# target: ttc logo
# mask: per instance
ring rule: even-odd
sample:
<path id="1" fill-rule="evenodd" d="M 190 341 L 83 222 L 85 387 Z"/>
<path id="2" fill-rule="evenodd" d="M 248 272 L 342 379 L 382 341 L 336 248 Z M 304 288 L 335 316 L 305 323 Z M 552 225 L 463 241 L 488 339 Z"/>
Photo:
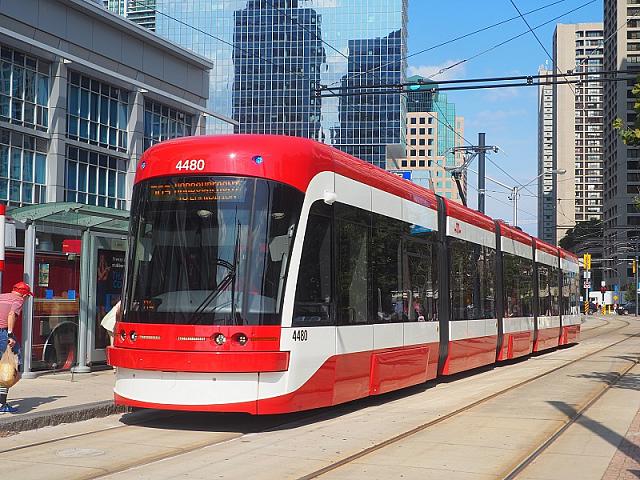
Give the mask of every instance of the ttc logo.
<path id="1" fill-rule="evenodd" d="M 461 229 L 460 223 L 456 222 L 454 227 L 454 231 L 456 234 L 460 234 L 462 230 Z"/>

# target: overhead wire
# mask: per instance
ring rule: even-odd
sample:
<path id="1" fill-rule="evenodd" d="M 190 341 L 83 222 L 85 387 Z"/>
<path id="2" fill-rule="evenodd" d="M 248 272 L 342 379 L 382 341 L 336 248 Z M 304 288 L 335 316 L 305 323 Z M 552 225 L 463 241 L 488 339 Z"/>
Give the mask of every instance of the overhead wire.
<path id="1" fill-rule="evenodd" d="M 487 197 L 492 199 L 499 203 L 500 203 L 511 208 L 514 206 L 510 204 L 505 201 L 504 201 L 489 194 L 485 193 Z M 520 212 L 530 216 L 537 219 L 537 215 L 530 212 L 526 210 L 524 210 L 519 207 L 518 208 L 518 212 Z M 479 192 L 477 188 L 470 184 L 469 183 L 468 187 L 477 192 Z"/>
<path id="2" fill-rule="evenodd" d="M 510 18 L 509 18 L 464 34 L 458 36 L 442 42 L 423 49 L 411 54 L 405 56 L 400 59 L 400 61 L 404 61 L 415 56 L 419 55 L 456 42 L 457 41 L 467 38 L 518 19 L 521 17 L 515 16 Z M 395 61 L 373 67 L 370 69 L 363 72 L 359 72 L 349 78 L 356 78 L 360 76 L 368 74 L 397 62 Z M 524 13 L 525 15 L 529 15 L 566 1 L 568 0 L 557 0 L 550 3 Z M 341 83 L 338 81 L 329 85 L 329 87 Z"/>
<path id="3" fill-rule="evenodd" d="M 555 70 L 556 70 L 560 73 L 562 73 L 559 68 L 556 64 L 549 52 L 533 29 L 516 4 L 514 0 L 509 0 L 531 32 L 535 38 L 537 42 L 544 51 L 549 59 L 550 59 Z M 576 92 L 574 88 L 569 83 L 569 87 L 574 95 L 575 97 Z M 563 75 L 566 81 L 567 77 Z"/>
<path id="4" fill-rule="evenodd" d="M 441 74 L 450 69 L 463 63 L 466 63 L 475 59 L 500 47 L 529 33 L 529 30 L 528 30 L 517 35 L 511 37 L 490 47 L 471 56 L 455 63 L 447 67 L 432 75 L 431 78 Z M 536 30 L 559 19 L 585 7 L 597 1 L 598 0 L 590 0 L 585 3 L 538 25 L 532 28 Z"/>

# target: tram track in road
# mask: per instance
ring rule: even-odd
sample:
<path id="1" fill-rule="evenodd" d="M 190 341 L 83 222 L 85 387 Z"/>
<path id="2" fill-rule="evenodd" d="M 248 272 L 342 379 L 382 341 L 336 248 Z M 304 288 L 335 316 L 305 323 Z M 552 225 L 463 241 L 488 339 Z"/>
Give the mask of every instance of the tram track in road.
<path id="1" fill-rule="evenodd" d="M 514 480 L 530 465 L 547 450 L 572 426 L 590 409 L 608 392 L 615 386 L 640 363 L 640 360 L 630 360 L 630 365 L 618 374 L 616 378 L 606 382 L 604 386 L 594 395 L 584 403 L 581 407 L 577 409 L 573 415 L 544 442 L 524 458 L 512 469 L 503 477 L 503 480 Z"/>
<path id="2" fill-rule="evenodd" d="M 0 455 L 7 453 L 14 452 L 30 448 L 49 445 L 83 437 L 87 437 L 105 432 L 109 432 L 137 426 L 144 426 L 161 418 L 168 420 L 181 414 L 177 412 L 170 413 L 166 411 L 155 411 L 151 413 L 143 412 L 138 412 L 143 418 L 138 421 L 125 424 L 110 426 L 105 428 L 63 436 L 53 439 L 38 441 L 3 449 L 0 449 Z M 622 319 L 616 319 L 624 324 L 614 328 L 605 332 L 599 332 L 598 335 L 592 335 L 582 339 L 586 340 L 615 332 L 630 325 L 630 322 Z M 594 331 L 611 325 L 611 320 L 603 319 L 604 323 L 591 328 L 585 331 L 585 333 Z M 311 415 L 301 418 L 295 421 L 297 422 L 303 421 L 311 417 L 315 417 L 320 415 L 324 415 L 324 410 L 322 414 L 315 412 Z M 342 408 L 339 406 L 333 407 L 333 409 Z M 131 413 L 128 415 L 134 415 L 137 413 Z M 549 352 L 541 352 L 544 354 Z"/>
<path id="3" fill-rule="evenodd" d="M 107 453 L 99 450 L 105 441 L 105 436 L 120 435 L 123 441 L 127 441 L 127 434 L 136 429 L 148 427 L 150 436 L 155 429 L 176 432 L 180 430 L 197 429 L 196 424 L 204 434 L 210 433 L 215 439 L 204 438 L 200 441 L 192 441 L 188 447 L 178 443 L 157 453 L 142 455 L 140 459 L 120 463 L 107 461 L 103 466 L 89 468 L 76 476 L 66 474 L 63 478 L 84 479 L 96 479 L 116 474 L 151 463 L 177 457 L 210 447 L 241 439 L 246 436 L 269 432 L 275 430 L 293 428 L 323 418 L 327 415 L 327 411 L 302 412 L 295 414 L 264 417 L 257 417 L 241 414 L 215 414 L 155 411 L 134 422 L 97 429 L 7 448 L 0 450 L 0 461 L 5 454 L 7 459 L 14 458 L 15 454 L 33 449 L 34 453 L 48 450 L 50 456 L 62 453 L 74 455 L 74 449 L 77 453 L 77 457 L 81 457 L 83 453 L 101 455 Z M 215 431 L 216 419 L 222 420 L 226 429 Z M 76 448 L 79 439 L 85 448 Z M 206 431 L 207 423 L 212 425 L 211 431 Z M 52 473 L 49 478 L 62 478 Z M 237 426 L 236 431 L 231 431 L 230 426 Z M 179 426 L 173 428 L 172 422 Z M 147 412 L 139 412 L 143 415 Z"/>
<path id="4" fill-rule="evenodd" d="M 640 337 L 640 332 L 607 345 L 594 351 L 581 356 L 551 369 L 493 393 L 435 419 L 421 424 L 411 429 L 396 435 L 319 469 L 298 478 L 298 480 L 309 480 L 317 478 L 351 464 L 360 459 L 374 453 L 401 442 L 417 434 L 467 412 L 477 407 L 534 382 L 589 358 L 630 340 Z M 610 382 L 594 397 L 587 402 L 570 421 L 569 425 L 561 427 L 553 436 L 553 442 L 548 440 L 534 451 L 518 464 L 517 469 L 522 464 L 524 469 L 547 448 L 589 408 L 613 386 L 614 382 Z M 616 378 L 615 383 L 640 362 L 636 360 Z M 631 324 L 627 321 L 619 320 L 626 324 L 606 332 L 606 334 L 611 334 Z M 595 335 L 589 338 L 596 338 L 605 334 Z M 508 476 L 504 479 L 510 479 L 517 478 Z"/>
<path id="5" fill-rule="evenodd" d="M 101 467 L 72 478 L 102 478 L 125 472 L 154 463 L 173 459 L 203 449 L 241 440 L 248 435 L 266 433 L 272 430 L 291 429 L 295 427 L 325 420 L 328 418 L 362 408 L 366 403 L 358 405 L 348 404 L 311 412 L 302 412 L 298 414 L 265 418 L 244 416 L 235 417 L 231 414 L 214 414 L 205 421 L 211 425 L 211 431 L 202 428 L 204 435 L 200 441 L 182 445 L 177 443 L 161 452 L 155 452 L 131 459 L 120 459 L 114 462 L 106 463 Z M 170 412 L 159 411 L 151 413 L 140 412 L 140 418 L 130 417 L 128 424 L 112 426 L 17 446 L 0 450 L 0 455 L 22 453 L 26 450 L 33 449 L 34 453 L 48 448 L 50 453 L 58 452 L 80 443 L 89 447 L 106 443 L 104 439 L 118 437 L 125 441 L 129 435 L 133 435 L 141 428 L 148 427 L 149 436 L 155 427 L 164 431 L 176 431 L 188 429 L 191 417 L 202 419 L 206 417 L 180 412 Z M 500 395 L 558 370 L 597 353 L 627 339 L 610 345 L 513 386 L 431 421 L 360 453 L 357 459 L 444 421 Z M 590 329 L 588 331 L 600 330 L 595 334 L 589 335 L 589 339 L 611 334 L 629 325 L 627 321 L 615 319 L 623 324 L 603 331 L 601 327 L 611 326 L 609 322 Z M 216 429 L 219 420 L 225 424 L 227 429 Z M 346 464 L 357 458 L 347 457 L 341 464 Z M 381 400 L 376 397 L 369 397 L 374 404 Z M 302 478 L 314 478 L 319 475 L 311 474 Z M 211 433 L 215 438 L 207 438 L 207 433 Z M 262 425 L 255 424 L 264 421 Z"/>

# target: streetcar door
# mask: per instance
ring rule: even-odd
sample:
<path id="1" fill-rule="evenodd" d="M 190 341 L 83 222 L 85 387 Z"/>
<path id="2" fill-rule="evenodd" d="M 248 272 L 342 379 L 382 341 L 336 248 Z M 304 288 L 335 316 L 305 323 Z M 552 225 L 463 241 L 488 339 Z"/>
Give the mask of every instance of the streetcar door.
<path id="1" fill-rule="evenodd" d="M 343 204 L 337 202 L 334 206 L 335 228 L 335 280 L 337 332 L 336 337 L 336 358 L 334 402 L 337 403 L 369 395 L 370 386 L 370 358 L 374 345 L 374 327 L 370 319 L 369 303 L 370 281 L 369 276 L 370 230 L 371 213 L 369 209 Z M 362 185 L 356 184 L 350 187 L 353 194 L 357 194 L 359 190 L 366 190 L 361 197 L 370 193 L 368 187 L 364 189 Z"/>

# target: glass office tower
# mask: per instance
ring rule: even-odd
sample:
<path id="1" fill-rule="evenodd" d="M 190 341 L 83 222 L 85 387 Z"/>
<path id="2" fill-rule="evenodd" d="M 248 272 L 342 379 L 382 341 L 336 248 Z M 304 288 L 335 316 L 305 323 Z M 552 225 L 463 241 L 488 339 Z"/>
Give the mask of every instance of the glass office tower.
<path id="1" fill-rule="evenodd" d="M 384 168 L 388 145 L 404 145 L 404 130 L 406 123 L 406 98 L 400 94 L 324 97 L 316 96 L 316 89 L 321 86 L 331 87 L 334 93 L 353 92 L 348 88 L 363 85 L 395 84 L 406 81 L 407 0 L 186 0 L 180 1 L 156 0 L 156 33 L 211 59 L 215 64 L 211 73 L 209 106 L 212 110 L 232 117 L 241 123 L 234 131 L 238 133 L 274 133 L 308 137 L 327 143 Z M 208 128 L 211 133 L 225 132 L 226 127 L 208 119 Z"/>

